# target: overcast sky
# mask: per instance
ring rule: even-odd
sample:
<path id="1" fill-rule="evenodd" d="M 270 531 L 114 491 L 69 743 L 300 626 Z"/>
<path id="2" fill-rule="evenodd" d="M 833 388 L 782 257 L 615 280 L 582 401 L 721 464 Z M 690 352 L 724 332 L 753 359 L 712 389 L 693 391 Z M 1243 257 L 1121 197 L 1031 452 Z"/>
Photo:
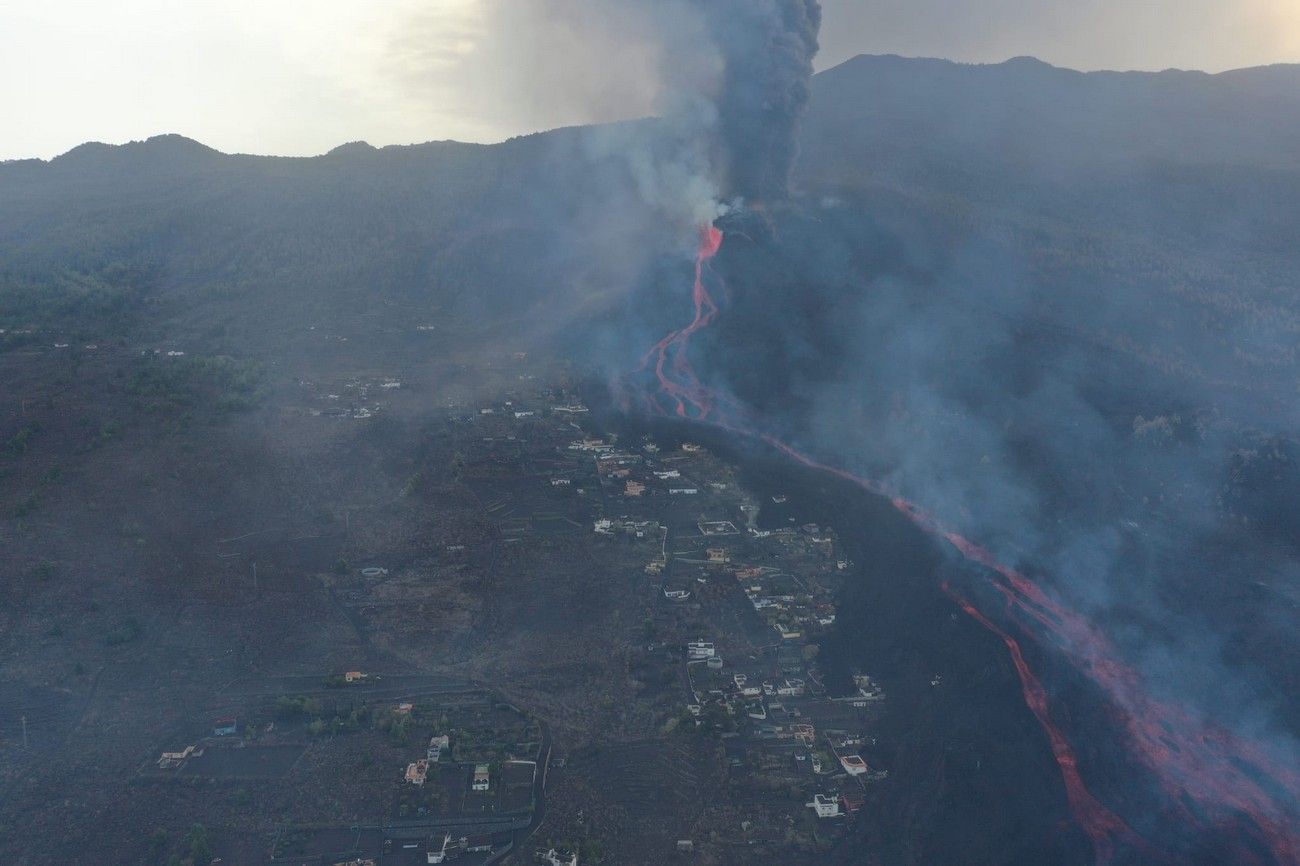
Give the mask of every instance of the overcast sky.
<path id="1" fill-rule="evenodd" d="M 655 106 L 653 42 L 618 13 L 627 0 L 0 0 L 0 159 L 57 155 L 86 140 L 121 142 L 176 131 L 226 151 L 312 155 L 361 138 L 377 145 L 449 138 L 486 141 L 557 125 L 645 113 Z M 1219 70 L 1267 63 L 1300 61 L 1300 0 L 827 0 L 822 68 L 861 53 L 895 53 L 990 63 L 1025 54 L 1073 68 L 1159 69 L 1173 67 Z"/>

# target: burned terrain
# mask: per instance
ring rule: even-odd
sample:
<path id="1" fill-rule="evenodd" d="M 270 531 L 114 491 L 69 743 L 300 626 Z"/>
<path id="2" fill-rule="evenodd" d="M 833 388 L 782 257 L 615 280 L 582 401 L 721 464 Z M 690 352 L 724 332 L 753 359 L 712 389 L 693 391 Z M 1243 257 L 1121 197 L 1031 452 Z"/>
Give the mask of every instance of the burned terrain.
<path id="1" fill-rule="evenodd" d="M 0 167 L 0 853 L 17 864 L 691 863 L 1294 863 L 1298 681 L 1295 474 L 1295 175 L 1292 70 L 1087 77 L 1025 61 L 986 67 L 864 57 L 814 79 L 801 161 L 788 179 L 789 141 L 733 178 L 773 197 L 685 229 L 646 202 L 626 154 L 672 155 L 680 132 L 661 120 L 532 136 L 496 146 L 345 147 L 315 160 L 228 156 L 176 136 Z M 1210 129 L 1151 105 L 1214 106 L 1236 106 Z M 964 125 L 968 105 L 995 106 L 1005 124 Z"/>

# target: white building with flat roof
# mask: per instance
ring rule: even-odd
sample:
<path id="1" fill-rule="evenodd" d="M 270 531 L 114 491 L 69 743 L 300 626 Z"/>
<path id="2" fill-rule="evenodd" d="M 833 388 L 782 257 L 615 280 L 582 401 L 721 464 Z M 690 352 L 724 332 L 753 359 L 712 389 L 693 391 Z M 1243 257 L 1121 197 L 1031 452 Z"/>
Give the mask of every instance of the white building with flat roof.
<path id="1" fill-rule="evenodd" d="M 827 797 L 821 794 L 816 794 L 812 802 L 805 804 L 814 810 L 819 819 L 839 817 L 841 814 L 840 803 L 837 797 Z"/>

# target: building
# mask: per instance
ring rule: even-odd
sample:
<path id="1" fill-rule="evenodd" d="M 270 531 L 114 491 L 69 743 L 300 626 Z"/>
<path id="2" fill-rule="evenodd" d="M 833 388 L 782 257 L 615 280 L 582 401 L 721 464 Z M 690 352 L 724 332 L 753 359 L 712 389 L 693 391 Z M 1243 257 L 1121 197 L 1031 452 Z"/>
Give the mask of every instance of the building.
<path id="1" fill-rule="evenodd" d="M 808 723 L 796 723 L 789 726 L 789 729 L 795 740 L 806 745 L 811 746 L 815 741 L 815 729 L 813 725 Z M 816 761 L 817 765 L 820 766 L 820 762 Z"/>
<path id="2" fill-rule="evenodd" d="M 426 860 L 427 864 L 439 864 L 459 859 L 462 854 L 485 853 L 491 854 L 495 850 L 495 846 L 491 836 L 483 835 L 453 838 L 450 834 L 446 834 L 440 846 L 436 848 L 431 848 L 427 853 Z"/>
<path id="3" fill-rule="evenodd" d="M 834 797 L 827 797 L 821 794 L 816 794 L 812 802 L 806 804 L 808 807 L 813 808 L 818 818 L 822 819 L 839 817 L 841 814 L 840 801 Z"/>
<path id="4" fill-rule="evenodd" d="M 234 718 L 224 718 L 216 721 L 213 728 L 213 735 L 217 737 L 232 736 L 236 735 L 238 730 L 237 720 Z"/>
<path id="5" fill-rule="evenodd" d="M 346 683 L 351 684 L 363 681 L 368 677 L 365 673 L 358 671 L 349 671 L 344 674 L 344 679 Z"/>
<path id="6" fill-rule="evenodd" d="M 490 770 L 488 764 L 477 764 L 475 767 L 471 787 L 474 792 L 487 792 L 490 788 Z"/>
<path id="7" fill-rule="evenodd" d="M 426 783 L 428 773 L 429 763 L 426 759 L 422 759 L 408 765 L 405 775 L 405 780 L 409 783 L 421 787 Z"/>
<path id="8" fill-rule="evenodd" d="M 687 644 L 688 656 L 690 660 L 706 660 L 716 655 L 716 650 L 713 643 L 700 640 Z"/>
<path id="9" fill-rule="evenodd" d="M 203 755 L 203 749 L 193 745 L 186 747 L 182 752 L 163 752 L 158 761 L 158 765 L 160 769 L 170 769 L 178 767 L 189 758 Z"/>
<path id="10" fill-rule="evenodd" d="M 840 758 L 840 762 L 845 771 L 853 776 L 857 776 L 867 774 L 869 768 L 865 761 L 858 755 L 848 755 Z"/>
<path id="11" fill-rule="evenodd" d="M 806 690 L 806 684 L 802 679 L 796 678 L 790 678 L 777 687 L 777 694 L 786 697 L 795 697 L 804 695 Z"/>
<path id="12" fill-rule="evenodd" d="M 550 866 L 578 866 L 579 861 L 576 853 L 567 849 L 559 848 L 561 849 L 552 848 L 545 852 L 538 852 L 538 860 Z"/>
<path id="13" fill-rule="evenodd" d="M 426 860 L 427 864 L 441 864 L 459 856 L 460 851 L 459 847 L 453 840 L 450 834 L 445 834 L 442 842 L 440 846 L 436 848 L 431 847 L 427 853 Z"/>
<path id="14" fill-rule="evenodd" d="M 494 849 L 494 844 L 491 836 L 482 835 L 467 837 L 464 841 L 464 850 L 468 853 L 491 853 Z"/>
<path id="15" fill-rule="evenodd" d="M 439 762 L 443 750 L 449 749 L 450 745 L 449 736 L 445 735 L 432 737 L 428 745 L 426 756 L 428 763 L 435 764 Z"/>

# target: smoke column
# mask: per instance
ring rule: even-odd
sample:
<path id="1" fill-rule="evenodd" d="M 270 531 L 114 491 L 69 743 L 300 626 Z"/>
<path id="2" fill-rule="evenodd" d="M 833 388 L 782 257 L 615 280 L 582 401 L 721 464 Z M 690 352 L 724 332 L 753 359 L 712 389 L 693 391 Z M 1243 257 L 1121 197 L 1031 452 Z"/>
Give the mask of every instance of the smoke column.
<path id="1" fill-rule="evenodd" d="M 822 14 L 819 0 L 702 0 L 709 29 L 722 60 L 722 81 L 717 100 L 724 197 L 760 202 L 784 198 L 797 152 L 797 126 L 810 98 L 814 58 L 817 53 Z"/>

